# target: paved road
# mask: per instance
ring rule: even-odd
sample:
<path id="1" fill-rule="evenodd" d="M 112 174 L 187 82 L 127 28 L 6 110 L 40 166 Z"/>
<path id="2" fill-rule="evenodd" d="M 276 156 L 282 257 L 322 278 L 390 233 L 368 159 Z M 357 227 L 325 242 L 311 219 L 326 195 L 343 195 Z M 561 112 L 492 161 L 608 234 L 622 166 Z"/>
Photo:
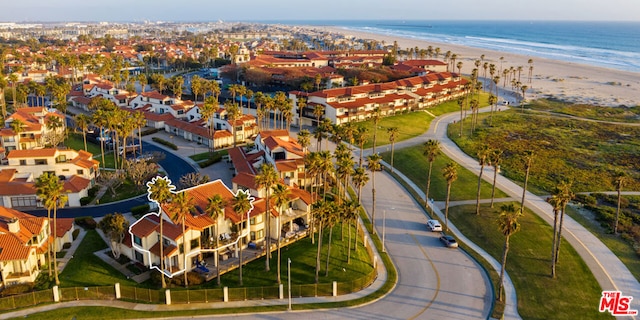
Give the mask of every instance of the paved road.
<path id="1" fill-rule="evenodd" d="M 109 213 L 120 212 L 120 213 L 129 212 L 132 207 L 143 204 L 148 202 L 146 194 L 138 197 L 117 202 L 93 206 L 89 208 L 87 207 L 63 208 L 58 211 L 58 217 L 65 218 L 73 218 L 83 216 L 101 217 Z M 176 184 L 182 175 L 191 172 L 197 172 L 197 169 L 187 161 L 161 147 L 143 141 L 143 152 L 153 152 L 155 151 L 162 152 L 167 156 L 162 160 L 159 163 L 173 182 Z M 46 210 L 41 209 L 39 210 L 25 210 L 25 212 L 38 216 L 47 216 Z"/>

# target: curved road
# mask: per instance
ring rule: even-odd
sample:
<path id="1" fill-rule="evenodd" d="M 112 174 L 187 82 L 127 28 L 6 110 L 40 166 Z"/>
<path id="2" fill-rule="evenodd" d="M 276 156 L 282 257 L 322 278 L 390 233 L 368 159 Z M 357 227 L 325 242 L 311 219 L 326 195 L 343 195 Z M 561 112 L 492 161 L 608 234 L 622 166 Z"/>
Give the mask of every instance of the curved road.
<path id="1" fill-rule="evenodd" d="M 143 204 L 148 202 L 146 193 L 138 197 L 117 202 L 87 207 L 61 208 L 58 212 L 58 217 L 65 218 L 73 218 L 83 216 L 101 217 L 109 213 L 120 212 L 129 212 L 132 207 Z M 176 183 L 185 174 L 198 171 L 189 162 L 174 154 L 158 146 L 143 141 L 143 152 L 161 152 L 166 155 L 165 159 L 159 161 L 159 165 L 165 170 L 170 179 Z M 38 216 L 46 216 L 47 212 L 43 209 L 37 210 L 25 210 L 25 212 Z"/>

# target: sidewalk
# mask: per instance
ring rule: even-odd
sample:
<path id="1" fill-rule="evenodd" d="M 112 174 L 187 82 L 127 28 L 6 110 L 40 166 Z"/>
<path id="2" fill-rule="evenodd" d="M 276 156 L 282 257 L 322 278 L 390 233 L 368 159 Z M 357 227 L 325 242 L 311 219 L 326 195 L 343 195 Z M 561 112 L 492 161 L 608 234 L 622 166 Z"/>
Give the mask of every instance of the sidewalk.
<path id="1" fill-rule="evenodd" d="M 71 246 L 67 251 L 64 257 L 59 259 L 56 259 L 58 264 L 57 265 L 59 274 L 60 273 L 62 273 L 68 263 L 73 257 L 76 251 L 80 244 L 83 240 L 86 234 L 86 232 L 83 228 L 79 227 L 78 226 L 79 233 L 76 239 L 72 242 Z"/>

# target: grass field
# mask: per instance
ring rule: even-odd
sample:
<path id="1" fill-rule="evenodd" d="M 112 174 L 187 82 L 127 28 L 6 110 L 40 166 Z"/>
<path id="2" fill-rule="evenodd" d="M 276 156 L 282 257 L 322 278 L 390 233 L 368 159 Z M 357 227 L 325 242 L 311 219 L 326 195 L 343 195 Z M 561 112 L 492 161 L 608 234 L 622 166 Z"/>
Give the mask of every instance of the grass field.
<path id="1" fill-rule="evenodd" d="M 558 278 L 554 279 L 550 277 L 550 261 L 552 237 L 552 228 L 533 213 L 528 211 L 519 219 L 522 229 L 511 237 L 507 266 L 507 271 L 513 282 L 518 296 L 518 311 L 524 319 L 597 319 L 613 318 L 607 314 L 599 313 L 597 308 L 601 294 L 601 289 L 589 269 L 572 247 L 566 242 L 562 243 L 557 271 Z M 505 237 L 498 231 L 496 219 L 500 211 L 499 205 L 494 209 L 482 204 L 480 216 L 475 215 L 475 205 L 451 207 L 449 215 L 451 220 L 465 236 L 480 246 L 497 260 L 501 262 Z"/>
<path id="2" fill-rule="evenodd" d="M 401 149 L 395 151 L 394 160 L 394 167 L 398 170 L 403 173 L 424 191 L 426 187 L 428 170 L 428 162 L 426 158 L 423 154 L 422 145 L 419 145 Z M 458 171 L 458 179 L 452 185 L 450 197 L 452 201 L 461 200 L 471 200 L 476 199 L 478 177 L 466 169 L 459 166 Z M 430 193 L 430 197 L 438 201 L 444 201 L 446 197 L 446 181 L 442 175 L 442 170 L 451 160 L 444 155 L 440 155 L 433 164 Z M 491 197 L 491 185 L 483 180 L 481 186 L 481 199 L 487 199 Z M 386 162 L 390 162 L 391 152 L 385 152 L 381 154 Z M 496 198 L 504 197 L 507 195 L 498 189 L 496 189 Z"/>

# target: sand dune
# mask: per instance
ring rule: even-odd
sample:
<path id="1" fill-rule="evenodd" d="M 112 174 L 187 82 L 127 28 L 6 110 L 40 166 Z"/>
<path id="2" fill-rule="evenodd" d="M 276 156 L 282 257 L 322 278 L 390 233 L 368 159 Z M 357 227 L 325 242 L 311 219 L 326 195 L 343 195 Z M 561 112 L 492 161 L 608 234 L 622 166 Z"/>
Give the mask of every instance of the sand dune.
<path id="1" fill-rule="evenodd" d="M 463 61 L 462 73 L 468 76 L 475 67 L 474 61 L 484 54 L 487 62 L 495 64 L 499 69 L 501 62 L 503 68 L 522 66 L 521 82 L 529 86 L 526 95 L 527 99 L 536 98 L 551 97 L 574 102 L 605 106 L 633 106 L 640 105 L 640 73 L 629 72 L 581 64 L 535 57 L 442 43 L 438 43 L 414 39 L 388 36 L 356 31 L 347 30 L 336 27 L 314 27 L 307 28 L 334 33 L 338 33 L 363 39 L 375 39 L 390 44 L 397 40 L 399 48 L 426 48 L 430 45 L 441 49 L 441 58 L 446 51 L 450 51 L 458 56 L 457 61 Z M 532 82 L 528 83 L 527 75 L 529 67 L 528 59 L 533 59 L 533 75 Z M 482 77 L 484 73 L 481 65 L 479 72 Z"/>

